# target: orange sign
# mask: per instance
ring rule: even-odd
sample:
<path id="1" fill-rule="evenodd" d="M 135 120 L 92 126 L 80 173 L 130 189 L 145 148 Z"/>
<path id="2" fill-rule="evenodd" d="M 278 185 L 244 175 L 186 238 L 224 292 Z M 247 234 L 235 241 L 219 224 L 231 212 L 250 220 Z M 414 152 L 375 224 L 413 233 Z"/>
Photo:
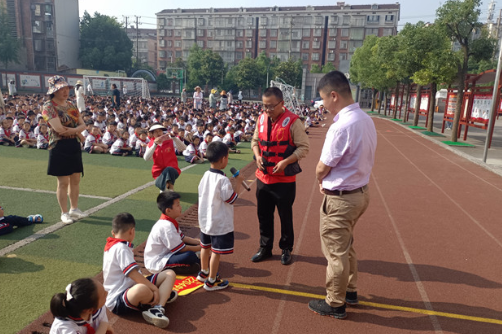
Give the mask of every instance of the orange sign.
<path id="1" fill-rule="evenodd" d="M 196 290 L 202 287 L 204 284 L 196 279 L 196 277 L 192 276 L 182 277 L 178 276 L 179 278 L 180 279 L 177 278 L 173 287 L 174 288 L 172 289 L 177 291 L 179 296 L 182 296 L 187 295 Z"/>

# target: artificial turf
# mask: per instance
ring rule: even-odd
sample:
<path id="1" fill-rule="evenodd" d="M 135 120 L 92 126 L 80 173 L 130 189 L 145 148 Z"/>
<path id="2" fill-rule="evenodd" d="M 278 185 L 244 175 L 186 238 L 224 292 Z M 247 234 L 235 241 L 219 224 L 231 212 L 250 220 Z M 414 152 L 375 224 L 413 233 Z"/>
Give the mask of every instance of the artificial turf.
<path id="1" fill-rule="evenodd" d="M 160 215 L 155 200 L 159 192 L 157 188 L 151 186 L 120 201 L 98 211 L 93 215 L 45 236 L 0 258 L 0 279 L 2 286 L 0 297 L 2 308 L 0 315 L 0 333 L 16 333 L 48 310 L 50 299 L 54 293 L 63 291 L 68 283 L 80 277 L 93 277 L 101 271 L 103 250 L 106 238 L 110 235 L 112 218 L 119 212 L 130 212 L 136 219 L 136 235 L 134 243 L 138 245 L 145 241 L 151 228 Z M 151 163 L 135 157 L 118 157 L 107 155 L 95 155 L 83 154 L 85 176 L 81 183 L 81 194 L 115 197 L 153 180 L 151 176 Z M 0 147 L 0 158 L 2 162 L 2 171 L 0 175 L 0 185 L 54 191 L 56 187 L 56 179 L 46 175 L 47 161 L 47 151 L 7 147 Z M 59 221 L 60 214 L 55 194 L 46 194 L 0 188 L 0 204 L 6 208 L 6 213 L 24 216 L 33 213 L 42 213 L 45 219 L 45 223 L 18 229 L 11 234 L 0 237 L 0 248 L 24 238 L 39 230 Z M 175 185 L 175 191 L 180 192 L 182 206 L 185 210 L 197 201 L 197 188 L 201 177 L 209 167 L 208 162 L 193 167 L 183 172 Z M 243 154 L 230 154 L 226 174 L 231 175 L 229 171 L 231 167 L 242 168 L 252 160 L 252 153 L 248 142 L 238 146 Z M 78 202 L 82 211 L 107 201 L 103 199 L 86 198 L 81 197 Z M 181 156 L 179 160 L 180 168 L 188 166 Z"/>

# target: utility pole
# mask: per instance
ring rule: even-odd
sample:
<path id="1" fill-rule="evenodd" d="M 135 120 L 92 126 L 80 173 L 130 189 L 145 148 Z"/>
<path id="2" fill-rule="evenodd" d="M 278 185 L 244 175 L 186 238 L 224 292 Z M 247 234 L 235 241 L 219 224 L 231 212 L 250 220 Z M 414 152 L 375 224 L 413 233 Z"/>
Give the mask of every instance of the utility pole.
<path id="1" fill-rule="evenodd" d="M 141 17 L 135 15 L 136 21 L 136 61 L 137 61 L 136 63 L 138 67 L 141 62 L 139 58 L 139 24 L 141 24 L 139 21 L 139 20 Z"/>
<path id="2" fill-rule="evenodd" d="M 123 14 L 123 17 L 125 21 L 125 32 L 127 35 L 128 20 L 129 17 L 128 16 L 124 16 Z"/>
<path id="3" fill-rule="evenodd" d="M 293 21 L 293 17 L 290 17 L 290 23 L 289 40 L 289 59 L 291 59 L 292 45 L 292 33 Z"/>

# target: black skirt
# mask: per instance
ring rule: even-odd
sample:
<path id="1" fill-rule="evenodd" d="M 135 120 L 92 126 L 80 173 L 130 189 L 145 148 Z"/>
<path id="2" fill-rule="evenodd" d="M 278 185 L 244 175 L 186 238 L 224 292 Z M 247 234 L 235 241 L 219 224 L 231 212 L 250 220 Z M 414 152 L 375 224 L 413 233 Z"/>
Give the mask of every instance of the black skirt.
<path id="1" fill-rule="evenodd" d="M 64 139 L 58 140 L 55 147 L 49 151 L 48 175 L 57 176 L 68 176 L 77 173 L 83 173 L 83 169 L 81 145 L 76 138 L 71 139 Z"/>

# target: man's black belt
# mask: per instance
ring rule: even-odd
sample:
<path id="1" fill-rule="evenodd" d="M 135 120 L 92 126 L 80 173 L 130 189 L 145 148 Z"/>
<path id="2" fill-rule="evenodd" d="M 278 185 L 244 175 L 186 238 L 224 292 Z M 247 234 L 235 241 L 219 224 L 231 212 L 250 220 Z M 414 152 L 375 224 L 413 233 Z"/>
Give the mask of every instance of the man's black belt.
<path id="1" fill-rule="evenodd" d="M 323 190 L 326 195 L 335 196 L 340 196 L 352 194 L 360 192 L 363 192 L 368 189 L 366 184 L 365 186 L 351 190 L 333 190 L 323 189 Z"/>

